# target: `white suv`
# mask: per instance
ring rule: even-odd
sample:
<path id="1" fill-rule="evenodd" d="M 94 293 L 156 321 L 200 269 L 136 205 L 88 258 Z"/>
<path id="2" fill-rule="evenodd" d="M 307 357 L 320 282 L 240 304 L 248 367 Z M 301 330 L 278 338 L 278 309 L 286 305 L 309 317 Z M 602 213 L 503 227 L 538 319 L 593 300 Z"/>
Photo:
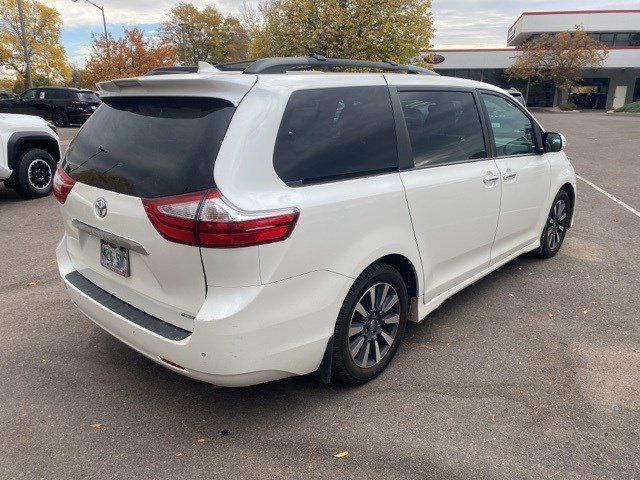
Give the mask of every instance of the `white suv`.
<path id="1" fill-rule="evenodd" d="M 52 190 L 52 183 L 57 162 L 60 158 L 59 140 L 55 127 L 39 117 L 27 115 L 9 114 L 0 114 L 0 181 L 4 181 L 4 185 L 9 188 L 13 188 L 17 193 L 26 198 L 35 198 L 50 195 Z"/>
<path id="2" fill-rule="evenodd" d="M 137 351 L 172 370 L 219 385 L 243 386 L 317 371 L 322 379 L 356 384 L 371 380 L 388 365 L 400 344 L 407 321 L 418 322 L 456 292 L 519 255 L 535 250 L 542 258 L 556 255 L 571 224 L 576 192 L 574 170 L 562 150 L 563 137 L 544 131 L 528 111 L 503 90 L 483 83 L 434 75 L 417 67 L 310 57 L 262 59 L 246 65 L 219 66 L 243 71 L 220 71 L 203 63 L 195 73 L 156 71 L 144 77 L 100 83 L 102 105 L 80 130 L 57 171 L 54 188 L 61 207 L 66 232 L 56 251 L 60 272 L 75 305 L 95 323 Z M 377 67 L 392 73 L 311 73 L 298 70 L 327 66 Z"/>

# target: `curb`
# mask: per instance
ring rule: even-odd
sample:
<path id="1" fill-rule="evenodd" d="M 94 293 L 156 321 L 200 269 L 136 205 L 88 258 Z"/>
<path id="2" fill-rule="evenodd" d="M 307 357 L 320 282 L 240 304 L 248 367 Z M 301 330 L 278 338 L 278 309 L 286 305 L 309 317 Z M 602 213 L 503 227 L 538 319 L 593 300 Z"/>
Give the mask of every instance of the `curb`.
<path id="1" fill-rule="evenodd" d="M 640 112 L 621 112 L 610 111 L 606 112 L 607 115 L 616 116 L 632 116 L 640 117 Z"/>

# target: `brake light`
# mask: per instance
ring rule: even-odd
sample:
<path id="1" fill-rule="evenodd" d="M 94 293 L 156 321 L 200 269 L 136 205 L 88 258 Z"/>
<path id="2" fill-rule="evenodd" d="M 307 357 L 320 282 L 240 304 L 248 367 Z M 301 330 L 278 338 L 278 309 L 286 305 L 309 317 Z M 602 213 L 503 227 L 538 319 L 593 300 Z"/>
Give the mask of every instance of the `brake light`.
<path id="1" fill-rule="evenodd" d="M 159 233 L 168 240 L 189 245 L 213 248 L 232 248 L 252 246 L 282 241 L 289 237 L 298 219 L 299 210 L 295 208 L 268 211 L 250 212 L 240 210 L 229 203 L 216 188 L 208 191 L 156 199 L 143 199 L 144 207 L 151 222 Z"/>
<path id="2" fill-rule="evenodd" d="M 62 169 L 60 165 L 58 165 L 53 180 L 53 191 L 54 195 L 61 204 L 64 204 L 66 200 L 68 195 L 72 189 L 76 182 Z"/>

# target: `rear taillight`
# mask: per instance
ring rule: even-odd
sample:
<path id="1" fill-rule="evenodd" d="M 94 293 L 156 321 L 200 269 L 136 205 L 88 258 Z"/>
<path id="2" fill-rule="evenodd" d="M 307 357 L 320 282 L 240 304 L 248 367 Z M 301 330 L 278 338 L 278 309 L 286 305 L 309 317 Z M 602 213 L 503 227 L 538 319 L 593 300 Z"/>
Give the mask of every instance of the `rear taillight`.
<path id="1" fill-rule="evenodd" d="M 60 165 L 58 165 L 53 180 L 53 191 L 54 195 L 60 203 L 64 204 L 66 200 L 68 195 L 72 189 L 76 182 L 62 169 Z"/>
<path id="2" fill-rule="evenodd" d="M 238 209 L 225 200 L 217 189 L 204 192 L 154 199 L 143 199 L 143 203 L 149 219 L 160 234 L 170 241 L 203 247 L 218 248 L 231 248 L 251 246 L 281 241 L 289 237 L 298 219 L 299 210 L 295 208 L 267 211 L 249 212 Z"/>

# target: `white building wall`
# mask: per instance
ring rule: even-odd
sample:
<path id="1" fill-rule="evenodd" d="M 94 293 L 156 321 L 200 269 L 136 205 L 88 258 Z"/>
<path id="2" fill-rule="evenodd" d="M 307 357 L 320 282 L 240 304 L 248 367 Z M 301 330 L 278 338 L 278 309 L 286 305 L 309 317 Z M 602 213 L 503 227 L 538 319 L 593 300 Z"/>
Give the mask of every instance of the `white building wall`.
<path id="1" fill-rule="evenodd" d="M 471 49 L 469 50 L 433 50 L 433 52 L 440 54 L 445 58 L 444 62 L 436 65 L 436 68 L 448 69 L 485 68 L 497 68 L 502 69 L 507 68 L 512 65 L 515 57 L 519 52 L 515 49 Z M 607 58 L 601 68 L 640 68 L 640 48 L 618 48 L 612 47 L 608 52 Z"/>
<path id="2" fill-rule="evenodd" d="M 525 12 L 521 16 L 508 31 L 507 41 L 509 46 L 518 46 L 525 42 L 530 35 L 537 33 L 553 33 L 563 31 L 572 30 L 579 26 L 587 31 L 604 33 L 609 32 L 637 32 L 640 28 L 640 10 L 609 11 L 599 10 L 587 12 Z"/>

